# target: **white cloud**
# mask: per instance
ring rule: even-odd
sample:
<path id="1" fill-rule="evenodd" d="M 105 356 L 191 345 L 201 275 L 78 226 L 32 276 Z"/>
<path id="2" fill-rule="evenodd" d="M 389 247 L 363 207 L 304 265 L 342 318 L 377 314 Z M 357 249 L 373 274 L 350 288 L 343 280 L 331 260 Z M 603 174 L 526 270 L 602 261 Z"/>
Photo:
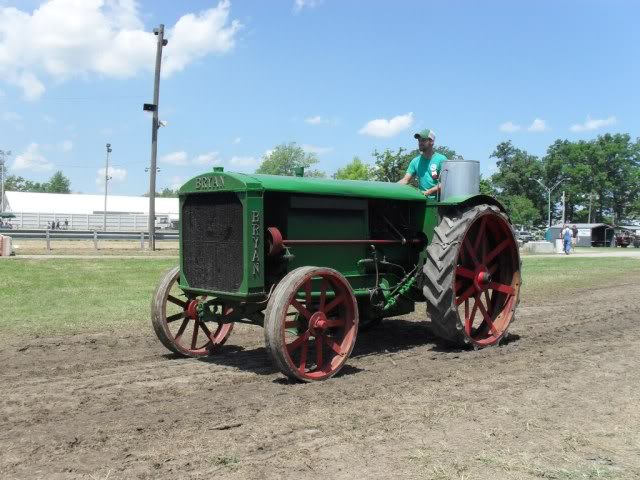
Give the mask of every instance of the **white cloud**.
<path id="1" fill-rule="evenodd" d="M 576 132 L 591 131 L 606 127 L 615 125 L 617 120 L 615 116 L 611 116 L 605 119 L 593 119 L 588 114 L 586 121 L 581 124 L 575 124 L 570 127 L 570 131 Z"/>
<path id="2" fill-rule="evenodd" d="M 188 161 L 188 154 L 184 151 L 176 151 L 162 156 L 159 160 L 160 162 L 172 165 L 181 166 L 187 165 Z"/>
<path id="3" fill-rule="evenodd" d="M 73 148 L 73 142 L 70 140 L 64 140 L 58 145 L 59 149 L 63 152 L 70 152 Z"/>
<path id="4" fill-rule="evenodd" d="M 306 117 L 304 121 L 309 124 L 316 125 L 317 125 L 327 122 L 320 116 L 314 116 L 310 117 Z"/>
<path id="5" fill-rule="evenodd" d="M 44 122 L 49 124 L 53 124 L 55 123 L 55 119 L 52 117 L 46 114 L 43 114 L 41 117 Z"/>
<path id="6" fill-rule="evenodd" d="M 255 170 L 261 161 L 255 157 L 251 156 L 233 156 L 229 162 L 233 170 L 242 171 L 246 172 Z"/>
<path id="7" fill-rule="evenodd" d="M 313 8 L 321 4 L 323 0 L 294 0 L 294 11 L 299 12 L 305 8 Z"/>
<path id="8" fill-rule="evenodd" d="M 21 122 L 22 120 L 22 116 L 15 112 L 6 111 L 8 112 L 3 112 L 0 116 L 1 119 L 6 122 Z"/>
<path id="9" fill-rule="evenodd" d="M 360 134 L 386 138 L 394 136 L 410 127 L 413 123 L 414 120 L 412 111 L 407 114 L 396 116 L 388 120 L 386 119 L 377 119 L 369 121 L 366 125 L 359 130 Z"/>
<path id="10" fill-rule="evenodd" d="M 537 118 L 536 118 L 528 128 L 527 130 L 531 132 L 542 132 L 548 130 L 549 130 L 544 120 Z"/>
<path id="11" fill-rule="evenodd" d="M 122 182 L 126 179 L 128 170 L 110 166 L 108 169 L 109 182 Z M 105 168 L 100 168 L 97 172 L 96 181 L 96 185 L 102 189 L 104 189 L 105 179 Z"/>
<path id="12" fill-rule="evenodd" d="M 241 141 L 242 140 L 241 137 L 237 137 L 233 140 L 233 144 L 239 144 Z"/>
<path id="13" fill-rule="evenodd" d="M 503 132 L 512 133 L 521 130 L 521 126 L 513 123 L 514 122 L 508 121 L 499 126 L 499 130 Z"/>
<path id="14" fill-rule="evenodd" d="M 307 144 L 304 144 L 300 146 L 305 152 L 310 153 L 314 153 L 319 155 L 333 151 L 333 147 L 320 147 Z"/>
<path id="15" fill-rule="evenodd" d="M 171 183 L 169 188 L 172 190 L 178 190 L 185 182 L 184 178 L 180 176 L 174 176 L 172 177 L 171 178 Z"/>
<path id="16" fill-rule="evenodd" d="M 40 152 L 39 145 L 36 143 L 32 143 L 27 147 L 26 151 L 16 157 L 13 164 L 13 169 L 18 170 L 47 171 L 53 170 L 54 164 L 45 158 Z"/>
<path id="17" fill-rule="evenodd" d="M 153 71 L 155 60 L 156 37 L 151 31 L 145 31 L 137 0 L 47 0 L 30 13 L 13 7 L 0 7 L 0 78 L 21 88 L 26 99 L 35 100 L 43 94 L 46 80 L 63 81 L 75 76 L 85 77 L 91 73 L 108 77 L 125 78 L 133 76 L 142 70 Z M 170 45 L 163 54 L 163 75 L 168 76 L 185 68 L 191 63 L 209 54 L 224 54 L 234 48 L 236 35 L 241 27 L 239 22 L 230 20 L 230 0 L 221 0 L 217 6 L 196 14 L 190 13 L 179 18 L 175 25 L 165 32 Z"/>
<path id="18" fill-rule="evenodd" d="M 205 166 L 206 165 L 212 165 L 220 163 L 220 160 L 218 156 L 218 152 L 208 152 L 210 153 L 205 153 L 197 156 L 192 162 L 192 164 Z"/>

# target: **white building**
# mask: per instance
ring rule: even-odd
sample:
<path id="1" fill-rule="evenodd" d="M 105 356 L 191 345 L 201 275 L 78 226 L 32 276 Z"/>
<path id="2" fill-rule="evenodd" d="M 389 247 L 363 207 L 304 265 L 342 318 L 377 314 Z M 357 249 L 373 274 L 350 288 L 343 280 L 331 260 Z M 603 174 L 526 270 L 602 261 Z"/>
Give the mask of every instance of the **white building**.
<path id="1" fill-rule="evenodd" d="M 61 227 L 66 220 L 69 229 L 102 229 L 104 218 L 104 195 L 39 193 L 6 191 L 4 201 L 5 211 L 14 213 L 16 217 L 12 221 L 13 227 L 18 228 L 33 229 L 46 228 L 48 223 L 61 221 Z M 107 199 L 107 230 L 130 230 L 139 231 L 146 230 L 148 225 L 149 197 L 119 196 L 109 195 Z M 177 221 L 179 213 L 179 202 L 177 198 L 155 198 L 155 213 L 157 218 L 167 219 L 171 221 Z"/>

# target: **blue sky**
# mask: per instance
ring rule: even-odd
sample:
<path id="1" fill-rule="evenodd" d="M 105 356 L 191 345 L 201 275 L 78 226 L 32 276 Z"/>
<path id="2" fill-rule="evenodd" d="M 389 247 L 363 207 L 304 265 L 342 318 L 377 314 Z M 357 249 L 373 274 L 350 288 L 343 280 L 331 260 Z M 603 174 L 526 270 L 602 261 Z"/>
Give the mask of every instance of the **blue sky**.
<path id="1" fill-rule="evenodd" d="M 209 0 L 177 1 L 89 0 L 0 1 L 0 149 L 14 152 L 7 162 L 8 173 L 39 181 L 48 179 L 55 170 L 61 170 L 71 179 L 73 192 L 102 193 L 106 142 L 112 143 L 110 194 L 140 195 L 148 190 L 151 122 L 141 105 L 152 100 L 155 50 L 152 28 L 164 22 L 169 42 L 165 50 L 159 116 L 169 124 L 159 130 L 158 188 L 173 187 L 215 165 L 238 171 L 253 171 L 265 153 L 282 142 L 295 142 L 318 154 L 321 169 L 330 174 L 357 156 L 370 163 L 372 150 L 414 148 L 413 132 L 427 127 L 436 130 L 436 143 L 449 146 L 469 159 L 480 160 L 483 174 L 491 174 L 496 163 L 488 157 L 499 142 L 511 139 L 515 145 L 540 156 L 556 138 L 589 139 L 609 131 L 640 135 L 640 65 L 638 60 L 640 1 L 503 1 Z"/>

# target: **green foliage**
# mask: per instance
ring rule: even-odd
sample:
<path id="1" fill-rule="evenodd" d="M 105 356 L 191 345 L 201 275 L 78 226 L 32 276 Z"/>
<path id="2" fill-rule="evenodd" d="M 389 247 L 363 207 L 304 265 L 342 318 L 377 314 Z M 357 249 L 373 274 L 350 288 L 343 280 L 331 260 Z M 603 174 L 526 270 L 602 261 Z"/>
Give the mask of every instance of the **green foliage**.
<path id="1" fill-rule="evenodd" d="M 479 189 L 481 194 L 490 196 L 495 197 L 497 196 L 497 192 L 490 178 L 483 178 L 481 174 L 480 179 L 480 184 Z"/>
<path id="2" fill-rule="evenodd" d="M 506 208 L 511 220 L 513 224 L 520 225 L 532 226 L 540 220 L 540 214 L 538 210 L 530 199 L 525 196 L 508 196 L 501 199 Z"/>
<path id="3" fill-rule="evenodd" d="M 491 182 L 496 189 L 498 199 L 506 203 L 507 197 L 519 196 L 528 198 L 538 211 L 540 217 L 544 217 L 547 210 L 547 205 L 544 198 L 543 189 L 535 179 L 542 179 L 543 167 L 541 161 L 535 156 L 529 154 L 525 151 L 514 147 L 510 141 L 498 145 L 490 157 L 498 159 L 497 164 L 498 171 L 491 178 Z"/>
<path id="4" fill-rule="evenodd" d="M 373 169 L 367 164 L 361 161 L 358 157 L 354 157 L 352 161 L 343 168 L 338 170 L 334 175 L 334 179 L 345 180 L 371 180 L 373 176 Z"/>
<path id="5" fill-rule="evenodd" d="M 29 180 L 21 176 L 10 175 L 5 178 L 5 191 L 35 192 L 36 193 L 71 193 L 70 186 L 70 180 L 60 171 L 56 171 L 48 182 L 44 182 L 42 183 Z"/>
<path id="6" fill-rule="evenodd" d="M 57 171 L 51 178 L 47 184 L 47 192 L 52 193 L 64 193 L 66 194 L 71 193 L 70 186 L 70 181 L 61 171 Z"/>
<path id="7" fill-rule="evenodd" d="M 316 154 L 305 152 L 303 148 L 299 146 L 294 142 L 287 143 L 276 146 L 269 154 L 264 157 L 262 163 L 255 172 L 259 174 L 264 174 L 288 176 L 295 176 L 295 168 L 302 167 L 307 169 L 311 166 L 317 164 L 319 161 Z M 325 177 L 325 173 L 317 170 L 305 170 L 305 176 L 314 177 Z"/>

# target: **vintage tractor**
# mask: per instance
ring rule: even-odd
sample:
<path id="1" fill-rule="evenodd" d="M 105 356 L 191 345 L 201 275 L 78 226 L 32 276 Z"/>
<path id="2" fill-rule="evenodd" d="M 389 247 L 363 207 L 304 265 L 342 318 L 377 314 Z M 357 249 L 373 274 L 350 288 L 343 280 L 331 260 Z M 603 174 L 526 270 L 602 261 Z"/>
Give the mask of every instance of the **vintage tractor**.
<path id="1" fill-rule="evenodd" d="M 426 302 L 432 331 L 449 344 L 479 348 L 497 344 L 505 336 L 518 303 L 521 282 L 519 253 L 514 231 L 502 205 L 491 197 L 475 194 L 453 194 L 438 201 L 427 199 L 412 186 L 389 183 L 226 173 L 220 167 L 191 179 L 180 190 L 180 265 L 166 273 L 157 288 L 152 301 L 152 325 L 163 346 L 180 355 L 197 357 L 215 354 L 228 339 L 236 322 L 263 325 L 267 350 L 275 366 L 288 377 L 304 381 L 326 380 L 336 374 L 351 355 L 359 329 L 371 328 L 382 319 L 412 312 L 416 302 Z"/>

